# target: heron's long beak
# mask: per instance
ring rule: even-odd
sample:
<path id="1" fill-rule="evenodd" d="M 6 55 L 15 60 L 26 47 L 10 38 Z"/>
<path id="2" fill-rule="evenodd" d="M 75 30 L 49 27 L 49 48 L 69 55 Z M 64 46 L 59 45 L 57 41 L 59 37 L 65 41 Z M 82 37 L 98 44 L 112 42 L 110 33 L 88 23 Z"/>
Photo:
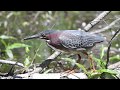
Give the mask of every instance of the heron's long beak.
<path id="1" fill-rule="evenodd" d="M 40 35 L 36 34 L 36 35 L 29 36 L 23 39 L 26 40 L 31 39 L 40 38 Z"/>

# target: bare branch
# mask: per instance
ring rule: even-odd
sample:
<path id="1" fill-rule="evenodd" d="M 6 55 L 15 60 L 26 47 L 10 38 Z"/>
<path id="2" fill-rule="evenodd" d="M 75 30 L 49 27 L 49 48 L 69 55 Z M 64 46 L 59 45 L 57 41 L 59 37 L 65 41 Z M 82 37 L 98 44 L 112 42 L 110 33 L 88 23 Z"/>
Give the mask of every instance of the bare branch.
<path id="1" fill-rule="evenodd" d="M 96 30 L 96 31 L 90 33 L 100 33 L 108 30 L 114 26 L 119 20 L 120 22 L 120 18 L 117 19 L 107 26 L 101 29 Z"/>
<path id="2" fill-rule="evenodd" d="M 0 58 L 0 63 L 6 64 L 15 65 L 16 63 L 17 66 L 24 67 L 24 65 L 23 64 L 18 62 L 17 64 L 15 61 L 5 60 L 1 60 Z"/>
<path id="3" fill-rule="evenodd" d="M 53 59 L 57 57 L 57 56 L 61 54 L 61 52 L 57 51 L 55 51 L 52 55 L 47 58 L 48 59 Z"/>
<path id="4" fill-rule="evenodd" d="M 110 69 L 115 69 L 120 68 L 120 60 L 119 62 L 112 64 L 107 67 Z"/>
<path id="5" fill-rule="evenodd" d="M 106 16 L 111 12 L 109 11 L 105 11 L 103 12 L 92 21 L 84 28 L 87 32 L 88 31 L 94 26 L 98 23 Z"/>

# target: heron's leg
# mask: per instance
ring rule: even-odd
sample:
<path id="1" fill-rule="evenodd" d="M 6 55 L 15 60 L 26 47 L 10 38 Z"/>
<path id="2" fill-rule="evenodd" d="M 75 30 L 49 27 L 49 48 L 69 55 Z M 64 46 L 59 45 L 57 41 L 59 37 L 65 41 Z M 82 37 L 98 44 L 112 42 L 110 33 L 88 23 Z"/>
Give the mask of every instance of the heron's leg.
<path id="1" fill-rule="evenodd" d="M 69 75 L 75 73 L 75 69 L 77 68 L 76 64 L 73 68 L 62 73 L 60 74 L 62 75 L 66 74 L 67 77 Z M 78 58 L 77 63 L 80 63 L 81 59 L 81 58 L 80 54 L 76 54 L 78 55 Z"/>
<path id="2" fill-rule="evenodd" d="M 78 55 L 78 58 L 77 63 L 80 63 L 81 59 L 81 58 L 80 54 L 76 54 Z M 73 70 L 77 68 L 76 64 L 72 69 Z"/>
<path id="3" fill-rule="evenodd" d="M 78 67 L 76 65 L 70 70 L 65 71 L 62 75 L 65 74 L 67 74 L 67 76 L 71 74 L 75 73 L 75 69 Z M 76 54 L 78 55 L 78 58 L 77 63 L 80 63 L 81 59 L 81 58 L 80 54 Z"/>
<path id="4" fill-rule="evenodd" d="M 78 53 L 78 58 L 77 63 L 80 63 L 81 59 L 80 53 L 79 55 Z"/>
<path id="5" fill-rule="evenodd" d="M 95 68 L 95 67 L 92 57 L 90 55 L 89 56 L 87 52 L 81 52 L 86 55 L 87 55 L 87 56 L 89 60 L 91 66 L 92 64 L 93 71 L 97 70 Z"/>

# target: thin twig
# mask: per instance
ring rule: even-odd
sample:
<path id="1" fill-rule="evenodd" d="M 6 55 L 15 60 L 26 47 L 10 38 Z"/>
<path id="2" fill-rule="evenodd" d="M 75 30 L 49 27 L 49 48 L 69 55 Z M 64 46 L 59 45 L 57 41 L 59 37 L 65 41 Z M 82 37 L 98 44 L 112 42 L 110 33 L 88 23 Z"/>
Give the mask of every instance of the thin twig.
<path id="1" fill-rule="evenodd" d="M 6 64 L 15 65 L 15 64 L 18 66 L 23 67 L 25 66 L 21 63 L 17 62 L 17 64 L 16 63 L 15 61 L 5 60 L 1 60 L 0 58 L 0 63 Z"/>
<path id="2" fill-rule="evenodd" d="M 107 26 L 101 29 L 96 30 L 96 31 L 90 33 L 100 33 L 108 30 L 114 26 L 119 20 L 120 22 L 120 18 L 117 19 Z"/>
<path id="3" fill-rule="evenodd" d="M 92 21 L 84 28 L 87 32 L 88 31 L 98 23 L 106 16 L 112 11 L 104 11 Z"/>
<path id="4" fill-rule="evenodd" d="M 105 68 L 107 69 L 108 64 L 109 60 L 109 53 L 112 41 L 119 32 L 120 31 L 120 27 L 113 36 L 110 41 L 109 44 L 107 52 L 107 59 Z"/>
<path id="5" fill-rule="evenodd" d="M 12 76 L 14 74 L 14 70 L 12 69 L 16 66 L 14 65 L 17 65 L 18 61 L 13 65 L 12 66 L 9 71 L 7 75 L 7 76 L 11 76 L 10 75 Z"/>
<path id="6" fill-rule="evenodd" d="M 112 41 L 119 32 L 120 31 L 120 27 L 113 36 L 109 42 L 109 45 L 107 51 L 107 59 L 105 68 L 107 69 L 108 68 L 109 58 L 109 54 Z M 105 79 L 105 73 L 104 71 L 101 75 L 101 78 L 104 79 Z"/>
<path id="7" fill-rule="evenodd" d="M 30 67 L 35 61 L 35 57 L 36 59 L 37 54 L 40 49 L 41 43 L 38 48 L 35 52 L 35 54 L 31 62 Z"/>

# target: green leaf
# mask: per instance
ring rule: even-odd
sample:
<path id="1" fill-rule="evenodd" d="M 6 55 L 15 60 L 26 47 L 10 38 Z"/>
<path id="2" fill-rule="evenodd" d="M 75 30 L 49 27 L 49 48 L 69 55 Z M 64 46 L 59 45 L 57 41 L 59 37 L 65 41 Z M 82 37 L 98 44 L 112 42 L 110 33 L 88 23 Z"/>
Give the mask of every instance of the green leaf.
<path id="1" fill-rule="evenodd" d="M 93 58 L 97 63 L 97 65 L 100 69 L 105 68 L 106 62 L 103 60 L 93 57 Z"/>
<path id="2" fill-rule="evenodd" d="M 102 45 L 100 56 L 100 59 L 102 59 L 105 53 L 104 54 L 105 47 Z"/>
<path id="3" fill-rule="evenodd" d="M 1 35 L 0 38 L 3 39 L 17 39 L 11 36 Z"/>
<path id="4" fill-rule="evenodd" d="M 36 55 L 40 58 L 43 57 L 39 54 Z"/>
<path id="5" fill-rule="evenodd" d="M 91 79 L 99 79 L 101 75 L 100 73 L 91 73 L 88 78 Z"/>
<path id="6" fill-rule="evenodd" d="M 30 51 L 29 48 L 30 47 L 25 47 L 26 54 L 27 53 Z"/>
<path id="7" fill-rule="evenodd" d="M 1 41 L 4 45 L 6 48 L 7 46 L 7 44 L 6 43 L 2 38 Z"/>
<path id="8" fill-rule="evenodd" d="M 11 49 L 18 48 L 26 47 L 30 47 L 30 46 L 25 44 L 19 43 L 15 43 L 13 44 L 8 46 L 7 49 Z"/>
<path id="9" fill-rule="evenodd" d="M 101 60 L 97 58 L 93 57 L 93 58 L 95 61 L 96 63 L 97 61 L 97 65 L 99 68 L 103 68 L 101 66 Z"/>
<path id="10" fill-rule="evenodd" d="M 82 64 L 76 63 L 76 65 L 80 68 L 87 74 L 88 74 L 86 69 Z"/>
<path id="11" fill-rule="evenodd" d="M 112 57 L 110 57 L 110 62 L 115 62 L 120 61 L 120 55 L 116 55 Z"/>
<path id="12" fill-rule="evenodd" d="M 24 66 L 26 67 L 29 66 L 30 62 L 29 58 L 30 59 L 31 58 L 27 57 L 24 62 Z"/>
<path id="13" fill-rule="evenodd" d="M 107 69 L 100 69 L 96 71 L 101 73 L 106 72 L 112 74 L 117 74 L 117 72 L 113 70 Z"/>
<path id="14" fill-rule="evenodd" d="M 13 54 L 11 50 L 7 49 L 6 52 L 9 57 L 9 58 L 13 59 Z"/>
<path id="15" fill-rule="evenodd" d="M 105 76 L 105 77 L 109 78 L 107 77 L 112 78 L 108 76 L 111 76 L 115 78 L 117 74 L 117 72 L 113 70 L 107 69 L 100 69 L 98 70 L 97 70 L 94 72 L 89 73 L 89 78 L 92 79 L 100 79 L 101 77 L 100 78 L 101 74 L 105 73 L 107 76 Z"/>

